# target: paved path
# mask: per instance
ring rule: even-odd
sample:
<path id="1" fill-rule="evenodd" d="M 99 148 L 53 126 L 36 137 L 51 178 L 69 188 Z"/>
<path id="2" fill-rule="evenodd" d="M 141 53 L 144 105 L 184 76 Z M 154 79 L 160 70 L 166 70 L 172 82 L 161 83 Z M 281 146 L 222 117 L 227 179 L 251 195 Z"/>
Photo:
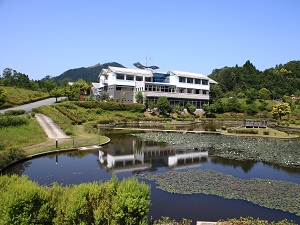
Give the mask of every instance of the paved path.
<path id="1" fill-rule="evenodd" d="M 50 105 L 55 103 L 56 102 L 56 98 L 48 98 L 43 100 L 31 103 L 18 106 L 6 109 L 0 110 L 0 113 L 4 113 L 5 111 L 12 110 L 25 110 L 26 114 L 27 113 L 31 112 L 33 108 L 36 108 L 43 105 Z M 58 102 L 66 98 L 64 97 L 60 97 L 62 98 L 58 98 Z"/>
<path id="2" fill-rule="evenodd" d="M 37 120 L 41 126 L 45 131 L 48 137 L 54 139 L 70 138 L 70 136 L 66 135 L 62 130 L 62 129 L 55 124 L 48 116 L 41 114 L 37 114 L 35 115 Z"/>

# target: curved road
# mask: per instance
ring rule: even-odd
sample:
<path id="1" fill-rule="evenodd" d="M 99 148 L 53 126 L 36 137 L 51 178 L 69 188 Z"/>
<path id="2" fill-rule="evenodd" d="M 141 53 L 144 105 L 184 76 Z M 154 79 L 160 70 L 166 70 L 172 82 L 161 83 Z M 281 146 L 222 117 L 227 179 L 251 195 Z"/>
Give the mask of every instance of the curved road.
<path id="1" fill-rule="evenodd" d="M 25 110 L 27 114 L 28 113 L 31 112 L 33 108 L 36 108 L 43 105 L 50 105 L 55 103 L 56 102 L 56 98 L 49 98 L 47 99 L 43 99 L 45 100 L 38 101 L 31 103 L 18 106 L 6 109 L 0 110 L 0 113 L 4 113 L 5 111 L 12 110 Z M 62 98 L 58 98 L 58 101 L 64 100 L 66 98 L 64 97 L 60 97 Z"/>

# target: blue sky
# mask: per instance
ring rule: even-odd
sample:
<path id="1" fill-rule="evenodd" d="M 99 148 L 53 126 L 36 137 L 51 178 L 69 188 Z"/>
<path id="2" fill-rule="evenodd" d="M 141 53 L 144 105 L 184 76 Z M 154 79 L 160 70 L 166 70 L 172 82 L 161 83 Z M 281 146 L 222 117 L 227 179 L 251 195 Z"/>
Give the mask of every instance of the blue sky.
<path id="1" fill-rule="evenodd" d="M 160 67 L 159 71 L 177 70 L 200 73 L 208 76 L 213 69 L 228 66 L 242 65 L 249 59 L 260 71 L 293 60 L 300 60 L 300 0 L 167 0 L 32 0 L 0 0 L 0 75 L 5 67 L 11 68 L 28 75 L 30 79 L 41 79 L 47 75 L 57 76 L 69 69 L 90 66 L 95 64 L 115 61 L 129 68 L 135 68 L 132 64 L 139 61 L 144 65 L 149 58 L 149 63 Z"/>

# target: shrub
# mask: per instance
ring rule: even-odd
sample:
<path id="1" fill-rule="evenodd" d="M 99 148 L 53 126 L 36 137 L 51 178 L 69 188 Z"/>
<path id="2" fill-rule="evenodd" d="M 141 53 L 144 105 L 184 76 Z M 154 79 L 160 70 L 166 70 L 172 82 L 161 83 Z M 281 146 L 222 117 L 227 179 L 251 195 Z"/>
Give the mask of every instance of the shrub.
<path id="1" fill-rule="evenodd" d="M 0 127 L 16 126 L 25 125 L 23 124 L 28 124 L 29 122 L 28 118 L 24 115 L 20 115 L 22 116 L 1 116 L 0 119 Z"/>
<path id="2" fill-rule="evenodd" d="M 17 160 L 25 157 L 25 151 L 16 147 L 10 147 L 6 148 L 2 146 L 3 149 L 0 152 L 0 168 L 2 168 L 8 164 L 13 162 Z"/>
<path id="3" fill-rule="evenodd" d="M 86 183 L 65 187 L 55 184 L 51 187 L 42 187 L 24 177 L 20 177 L 13 175 L 12 177 L 4 176 L 0 176 L 0 193 L 1 197 L 0 206 L 0 224 L 146 224 L 150 203 L 150 187 L 143 183 L 138 183 L 137 178 L 130 178 L 124 179 L 120 182 L 115 174 L 110 181 L 103 183 Z"/>
<path id="4" fill-rule="evenodd" d="M 7 111 L 6 112 L 5 110 L 4 115 L 9 116 L 20 115 L 25 114 L 25 110 L 9 110 Z"/>
<path id="5" fill-rule="evenodd" d="M 263 131 L 263 135 L 269 135 L 271 133 L 268 131 Z"/>
<path id="6" fill-rule="evenodd" d="M 243 134 L 258 134 L 258 130 L 252 129 L 238 129 L 234 131 L 234 133 Z"/>

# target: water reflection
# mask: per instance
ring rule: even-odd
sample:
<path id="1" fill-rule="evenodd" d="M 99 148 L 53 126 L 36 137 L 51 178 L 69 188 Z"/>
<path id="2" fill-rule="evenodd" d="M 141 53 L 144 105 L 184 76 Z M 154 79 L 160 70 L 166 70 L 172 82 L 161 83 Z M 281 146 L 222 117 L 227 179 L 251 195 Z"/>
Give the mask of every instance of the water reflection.
<path id="1" fill-rule="evenodd" d="M 234 168 L 241 167 L 244 172 L 246 173 L 250 172 L 250 171 L 257 162 L 248 160 L 249 161 L 242 161 L 231 159 L 227 159 L 220 157 L 211 157 L 211 163 L 216 164 L 220 164 L 226 166 L 232 166 Z"/>
<path id="2" fill-rule="evenodd" d="M 188 148 L 185 146 L 172 146 L 158 147 L 156 143 L 154 146 L 152 142 L 145 142 L 137 140 L 126 140 L 122 141 L 119 139 L 116 146 L 112 149 L 108 147 L 107 153 L 99 149 L 99 164 L 101 168 L 104 168 L 108 171 L 117 171 L 115 172 L 129 171 L 138 172 L 147 170 L 152 171 L 156 170 L 156 167 L 165 167 L 169 169 L 187 168 L 192 166 L 196 167 L 201 165 L 208 160 L 208 150 L 204 148 Z"/>

